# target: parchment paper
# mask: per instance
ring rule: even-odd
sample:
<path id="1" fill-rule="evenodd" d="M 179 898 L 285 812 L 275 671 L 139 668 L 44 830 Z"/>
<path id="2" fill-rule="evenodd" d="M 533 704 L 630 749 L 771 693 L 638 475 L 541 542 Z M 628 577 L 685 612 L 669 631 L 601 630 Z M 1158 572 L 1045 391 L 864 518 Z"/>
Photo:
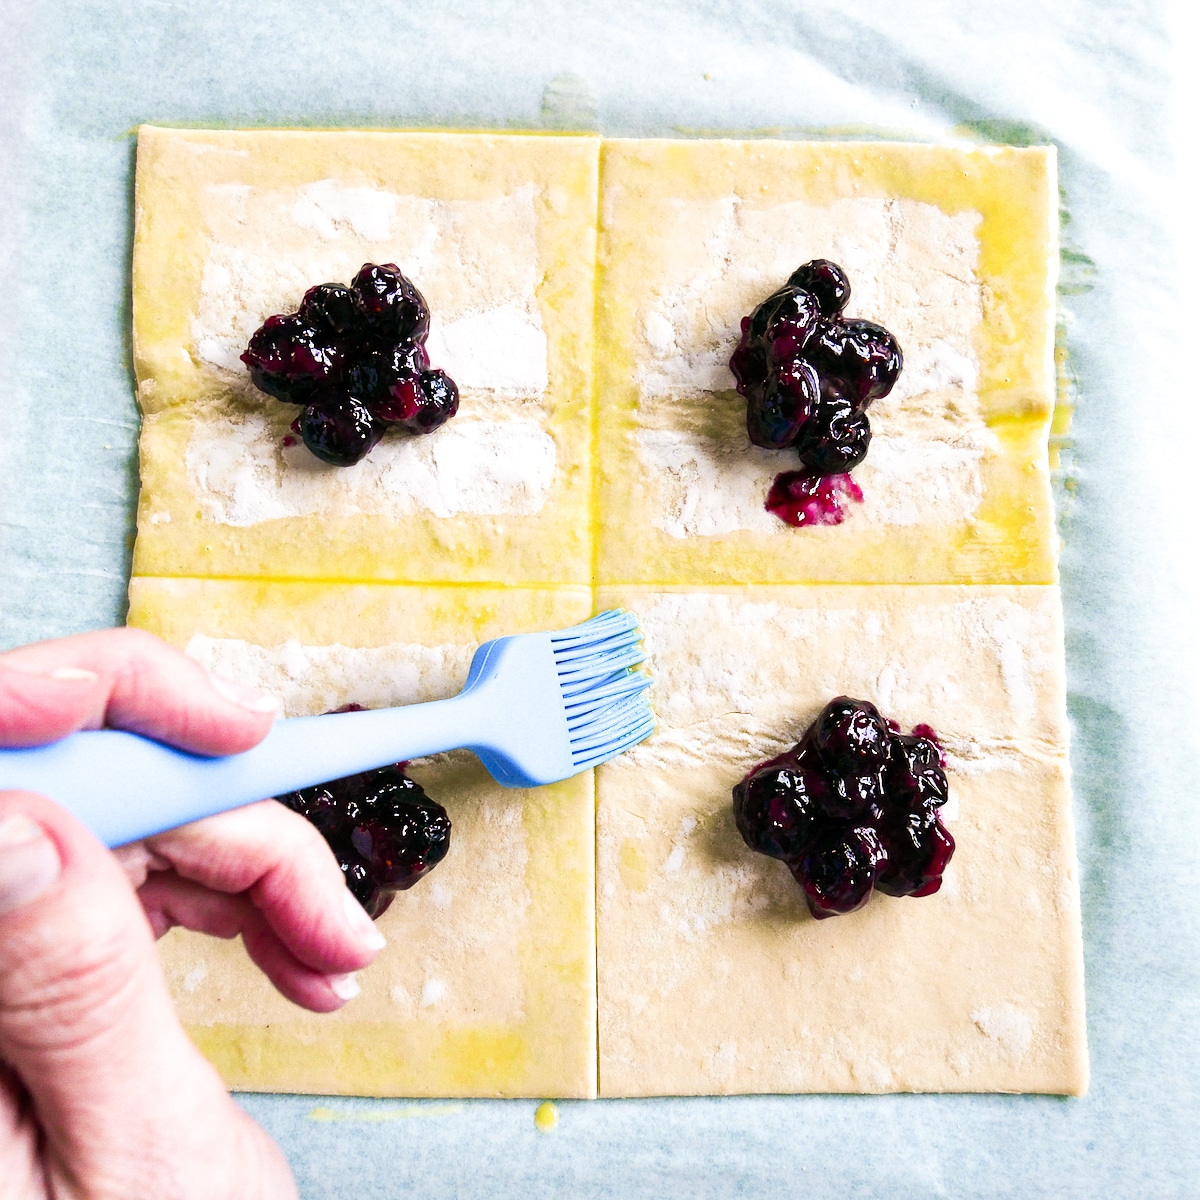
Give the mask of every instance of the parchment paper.
<path id="1" fill-rule="evenodd" d="M 1064 195 L 1063 321 L 1074 421 L 1063 450 L 1058 489 L 1085 922 L 1092 1090 L 1084 1100 L 991 1096 L 789 1097 L 563 1104 L 553 1132 L 537 1132 L 532 1102 L 406 1103 L 243 1096 L 243 1104 L 282 1141 L 308 1198 L 425 1196 L 1146 1197 L 1198 1194 L 1200 821 L 1197 623 L 1194 306 L 1176 281 L 1180 249 L 1173 199 L 1180 131 L 1172 124 L 1169 19 L 1163 0 L 929 1 L 666 0 L 609 4 L 362 0 L 101 0 L 10 0 L 0 13 L 0 644 L 9 645 L 122 621 L 136 483 L 136 416 L 127 343 L 134 125 L 594 128 L 613 135 L 843 136 L 1058 144 Z"/>

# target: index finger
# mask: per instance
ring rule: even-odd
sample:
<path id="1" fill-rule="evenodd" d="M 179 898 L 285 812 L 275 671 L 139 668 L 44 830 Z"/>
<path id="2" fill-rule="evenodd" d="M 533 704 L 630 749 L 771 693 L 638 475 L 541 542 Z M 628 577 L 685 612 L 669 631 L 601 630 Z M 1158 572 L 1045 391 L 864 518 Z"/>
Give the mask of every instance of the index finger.
<path id="1" fill-rule="evenodd" d="M 231 754 L 249 749 L 265 736 L 279 707 L 273 697 L 214 675 L 177 650 L 144 631 L 129 628 L 104 630 L 30 645 L 0 655 L 0 746 L 33 746 L 56 740 L 76 730 L 110 727 L 128 730 L 201 754 Z"/>

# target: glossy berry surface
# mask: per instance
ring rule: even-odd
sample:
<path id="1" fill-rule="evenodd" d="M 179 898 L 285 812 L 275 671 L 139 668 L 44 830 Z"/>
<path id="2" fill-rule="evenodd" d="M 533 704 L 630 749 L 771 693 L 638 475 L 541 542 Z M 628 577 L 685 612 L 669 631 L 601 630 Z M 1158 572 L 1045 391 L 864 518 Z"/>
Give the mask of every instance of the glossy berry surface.
<path id="1" fill-rule="evenodd" d="M 875 889 L 892 896 L 926 896 L 938 891 L 955 843 L 937 813 L 948 797 L 943 755 L 932 728 L 922 724 L 905 736 L 869 702 L 841 696 L 829 702 L 791 750 L 752 769 L 733 790 L 734 821 L 749 848 L 783 861 L 801 887 L 812 915 L 818 919 L 851 912 L 865 905 Z"/>
<path id="2" fill-rule="evenodd" d="M 815 407 L 810 419 L 798 432 L 795 442 L 797 451 L 806 468 L 819 475 L 841 474 L 851 470 L 865 459 L 871 438 L 870 424 L 865 412 L 857 411 L 841 397 L 822 398 Z"/>
<path id="3" fill-rule="evenodd" d="M 808 293 L 797 289 L 787 289 L 776 299 L 762 335 L 762 342 L 770 364 L 778 366 L 792 361 L 803 356 L 810 341 L 822 328 L 822 315 L 815 298 Z"/>
<path id="4" fill-rule="evenodd" d="M 444 807 L 432 800 L 398 765 L 358 774 L 277 797 L 279 801 L 309 820 L 325 838 L 338 861 L 349 889 L 373 918 L 387 910 L 396 892 L 412 887 L 447 855 L 452 825 Z"/>
<path id="5" fill-rule="evenodd" d="M 300 306 L 298 316 L 312 327 L 338 335 L 352 334 L 362 323 L 365 317 L 359 298 L 352 289 L 336 284 L 321 284 L 308 289 Z"/>
<path id="6" fill-rule="evenodd" d="M 414 412 L 404 420 L 405 427 L 416 433 L 427 433 L 443 424 L 457 413 L 459 399 L 457 387 L 445 372 L 438 370 L 422 371 L 418 381 L 418 403 Z"/>
<path id="7" fill-rule="evenodd" d="M 359 461 L 377 444 L 388 426 L 395 424 L 416 435 L 432 432 L 456 413 L 458 406 L 458 390 L 444 371 L 431 370 L 425 344 L 429 329 L 429 310 L 419 291 L 394 264 L 365 264 L 349 286 L 335 283 L 318 284 L 307 291 L 297 313 L 270 316 L 254 334 L 241 357 L 255 386 L 275 398 L 304 406 L 305 412 L 295 428 L 314 455 L 332 465 L 347 466 Z"/>
<path id="8" fill-rule="evenodd" d="M 279 399 L 292 403 L 307 404 L 312 397 L 337 382 L 345 356 L 332 337 L 309 324 L 298 314 L 272 316 L 255 332 L 242 359 L 249 366 L 251 378 L 256 387 Z"/>
<path id="9" fill-rule="evenodd" d="M 888 763 L 893 735 L 888 726 L 873 705 L 840 696 L 825 707 L 812 727 L 811 739 L 813 747 L 824 763 L 842 776 L 882 770 Z"/>
<path id="10" fill-rule="evenodd" d="M 821 378 L 823 394 L 842 398 L 856 409 L 864 408 L 872 401 L 889 393 L 897 380 L 902 366 L 902 357 L 895 339 L 881 326 L 865 320 L 838 321 L 828 323 L 806 346 L 806 356 Z"/>
<path id="11" fill-rule="evenodd" d="M 747 432 L 752 444 L 770 449 L 795 448 L 801 469 L 777 477 L 765 507 L 793 525 L 841 523 L 847 500 L 862 500 L 861 492 L 840 486 L 822 488 L 818 482 L 799 484 L 798 480 L 844 476 L 863 461 L 870 447 L 871 431 L 866 409 L 872 401 L 890 393 L 904 364 L 900 347 L 889 331 L 870 321 L 844 318 L 843 311 L 851 293 L 845 272 L 830 260 L 816 259 L 799 267 L 786 282 L 741 322 L 742 336 L 729 362 L 737 389 L 747 399 Z"/>
<path id="12" fill-rule="evenodd" d="M 801 855 L 817 833 L 827 787 L 823 779 L 806 770 L 789 756 L 786 761 L 761 764 L 735 788 L 735 818 L 740 833 L 751 848 L 769 856 L 787 861 Z"/>
<path id="13" fill-rule="evenodd" d="M 799 863 L 789 865 L 794 877 L 802 887 L 811 912 L 818 919 L 850 913 L 866 904 L 874 889 L 878 872 L 887 861 L 887 855 L 875 830 L 868 825 L 823 831 Z"/>
<path id="14" fill-rule="evenodd" d="M 763 387 L 754 389 L 747 403 L 747 433 L 753 445 L 774 449 L 783 448 L 793 443 L 811 416 L 819 401 L 819 383 L 815 372 L 805 362 L 789 363 L 787 372 L 780 372 Z"/>
<path id="15" fill-rule="evenodd" d="M 306 408 L 299 422 L 299 431 L 304 444 L 315 456 L 332 465 L 347 466 L 358 462 L 378 443 L 384 432 L 384 423 L 373 416 L 363 403 L 347 392 L 324 397 Z"/>
<path id="16" fill-rule="evenodd" d="M 353 280 L 351 288 L 357 295 L 366 318 L 367 327 L 378 336 L 389 341 L 424 342 L 429 330 L 429 311 L 422 295 L 394 264 L 365 264 Z"/>
<path id="17" fill-rule="evenodd" d="M 847 276 L 841 267 L 829 260 L 817 259 L 809 262 L 797 269 L 788 279 L 788 286 L 806 291 L 814 297 L 823 315 L 828 318 L 834 317 L 845 307 L 850 295 L 850 286 Z"/>

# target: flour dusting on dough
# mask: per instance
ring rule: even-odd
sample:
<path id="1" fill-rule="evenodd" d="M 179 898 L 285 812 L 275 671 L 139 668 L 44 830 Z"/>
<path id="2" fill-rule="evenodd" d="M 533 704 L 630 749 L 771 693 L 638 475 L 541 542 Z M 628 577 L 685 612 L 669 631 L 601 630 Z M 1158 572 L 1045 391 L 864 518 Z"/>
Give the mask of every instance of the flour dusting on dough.
<path id="1" fill-rule="evenodd" d="M 286 716 L 317 715 L 350 703 L 375 708 L 445 699 L 456 694 L 464 685 L 475 646 L 402 644 L 363 648 L 340 645 L 312 646 L 291 639 L 279 645 L 263 646 L 241 640 L 195 634 L 188 643 L 185 652 L 211 670 L 242 683 L 268 692 L 281 698 Z"/>
<path id="2" fill-rule="evenodd" d="M 869 699 L 907 728 L 921 721 L 932 724 L 946 748 L 952 775 L 1001 770 L 1019 763 L 1023 755 L 1047 753 L 1066 736 L 1045 701 L 1057 676 L 1055 596 L 1023 589 L 968 589 L 942 597 L 900 586 L 871 589 L 877 606 L 864 612 L 852 586 L 823 585 L 821 603 L 747 600 L 734 593 L 685 592 L 662 594 L 638 610 L 653 686 L 650 699 L 659 725 L 654 735 L 613 765 L 644 772 L 679 770 L 712 763 L 731 763 L 742 770 L 791 746 L 826 700 L 841 693 Z M 797 602 L 812 594 L 811 590 L 797 589 Z M 969 705 L 971 696 L 987 698 Z"/>
<path id="3" fill-rule="evenodd" d="M 395 262 L 424 294 L 431 311 L 430 353 L 435 366 L 445 369 L 461 388 L 478 388 L 534 398 L 548 386 L 547 343 L 536 292 L 539 281 L 535 192 L 532 184 L 490 200 L 438 200 L 323 180 L 300 188 L 251 188 L 244 185 L 211 185 L 203 190 L 202 207 L 209 230 L 209 247 L 192 334 L 199 359 L 222 375 L 245 378 L 240 356 L 253 332 L 269 314 L 296 311 L 307 289 L 319 282 L 349 282 L 365 262 Z"/>
<path id="4" fill-rule="evenodd" d="M 656 525 L 674 538 L 716 536 L 744 531 L 787 538 L 792 532 L 763 508 L 773 475 L 796 467 L 795 453 L 761 451 L 742 436 L 721 440 L 686 429 L 659 427 L 673 400 L 711 399 L 713 404 L 745 404 L 736 394 L 727 361 L 740 336 L 740 320 L 801 263 L 813 257 L 831 257 L 846 269 L 853 287 L 848 313 L 878 321 L 895 333 L 905 353 L 905 368 L 892 394 L 871 406 L 873 446 L 856 476 L 866 496 L 847 518 L 864 525 L 958 524 L 971 518 L 983 500 L 981 461 L 999 446 L 984 420 L 977 391 L 979 368 L 973 338 L 982 318 L 982 291 L 978 279 L 977 213 L 948 214 L 929 204 L 880 198 L 843 199 L 826 206 L 797 202 L 766 208 L 743 206 L 733 197 L 715 201 L 676 201 L 685 228 L 706 231 L 692 246 L 676 249 L 667 269 L 678 285 L 652 296 L 639 315 L 638 383 L 645 411 L 637 436 L 639 453 L 658 493 Z"/>
<path id="5" fill-rule="evenodd" d="M 209 248 L 192 332 L 197 358 L 250 404 L 196 405 L 185 467 L 206 519 L 237 527 L 294 516 L 343 516 L 365 513 L 396 518 L 423 512 L 438 517 L 537 514 L 545 506 L 557 469 L 557 445 L 545 426 L 543 396 L 549 386 L 548 345 L 537 294 L 539 279 L 535 191 L 531 184 L 492 200 L 434 200 L 324 180 L 298 188 L 267 189 L 225 184 L 207 187 L 202 198 Z M 446 371 L 461 389 L 461 410 L 454 420 L 427 437 L 404 437 L 394 431 L 362 462 L 351 468 L 329 468 L 299 446 L 281 447 L 294 413 L 252 390 L 240 356 L 255 329 L 272 313 L 295 311 L 308 287 L 323 281 L 348 282 L 366 261 L 396 262 L 423 292 L 432 310 L 428 349 L 432 364 Z"/>
<path id="6" fill-rule="evenodd" d="M 1033 1041 L 1033 1022 L 1028 1014 L 1011 1004 L 1002 1004 L 992 1008 L 981 1008 L 971 1012 L 971 1019 L 984 1035 L 999 1045 L 1009 1057 L 1020 1060 L 1028 1051 Z"/>
<path id="7" fill-rule="evenodd" d="M 185 458 L 188 479 L 207 519 L 234 526 L 247 526 L 284 517 L 372 515 L 398 517 L 424 512 L 442 518 L 460 515 L 534 515 L 543 509 L 557 473 L 557 448 L 554 439 L 533 416 L 462 414 L 429 435 L 388 434 L 363 461 L 349 467 L 333 467 L 319 461 L 301 444 L 283 446 L 286 427 L 277 425 L 262 412 L 197 408 Z"/>

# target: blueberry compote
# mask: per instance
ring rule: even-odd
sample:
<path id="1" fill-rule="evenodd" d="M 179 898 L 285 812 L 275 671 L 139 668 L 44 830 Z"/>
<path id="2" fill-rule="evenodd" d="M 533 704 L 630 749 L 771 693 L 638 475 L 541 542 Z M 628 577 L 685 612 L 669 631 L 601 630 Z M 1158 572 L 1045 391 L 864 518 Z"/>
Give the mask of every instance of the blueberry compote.
<path id="1" fill-rule="evenodd" d="M 803 265 L 789 277 L 787 284 L 761 303 L 742 323 L 742 337 L 729 363 L 739 392 L 747 398 L 747 430 L 752 444 L 769 449 L 796 448 L 802 468 L 778 476 L 765 506 L 790 525 L 839 524 L 844 518 L 843 501 L 863 499 L 848 473 L 865 458 L 872 437 L 866 410 L 872 400 L 888 395 L 902 369 L 902 353 L 894 337 L 880 325 L 842 315 L 851 290 L 843 269 L 828 260 L 818 259 Z"/>
<path id="2" fill-rule="evenodd" d="M 422 295 L 394 264 L 365 264 L 348 287 L 330 282 L 308 289 L 297 313 L 272 316 L 254 333 L 242 358 L 256 387 L 272 396 L 304 407 L 292 427 L 312 453 L 325 462 L 345 467 L 359 461 L 377 444 L 387 427 L 394 424 L 416 434 L 431 432 L 454 415 L 458 407 L 458 388 L 443 371 L 431 369 L 424 344 L 429 330 L 429 310 Z"/>
<path id="3" fill-rule="evenodd" d="M 866 903 L 874 889 L 892 896 L 927 896 L 937 891 L 956 844 L 937 813 L 948 797 L 944 757 L 932 728 L 918 724 L 910 736 L 902 735 L 896 723 L 885 720 L 871 703 L 842 696 L 829 702 L 792 750 L 755 768 L 732 790 L 737 827 L 750 848 L 784 861 L 803 890 L 812 915 L 818 919 L 854 911 Z"/>
<path id="4" fill-rule="evenodd" d="M 446 856 L 450 843 L 451 823 L 445 808 L 428 797 L 421 786 L 407 776 L 401 763 L 336 780 L 277 797 L 280 802 L 308 819 L 323 836 L 336 856 L 349 889 L 371 917 L 378 917 L 390 906 L 396 892 L 410 888 Z M 355 705 L 337 711 L 356 711 Z"/>

